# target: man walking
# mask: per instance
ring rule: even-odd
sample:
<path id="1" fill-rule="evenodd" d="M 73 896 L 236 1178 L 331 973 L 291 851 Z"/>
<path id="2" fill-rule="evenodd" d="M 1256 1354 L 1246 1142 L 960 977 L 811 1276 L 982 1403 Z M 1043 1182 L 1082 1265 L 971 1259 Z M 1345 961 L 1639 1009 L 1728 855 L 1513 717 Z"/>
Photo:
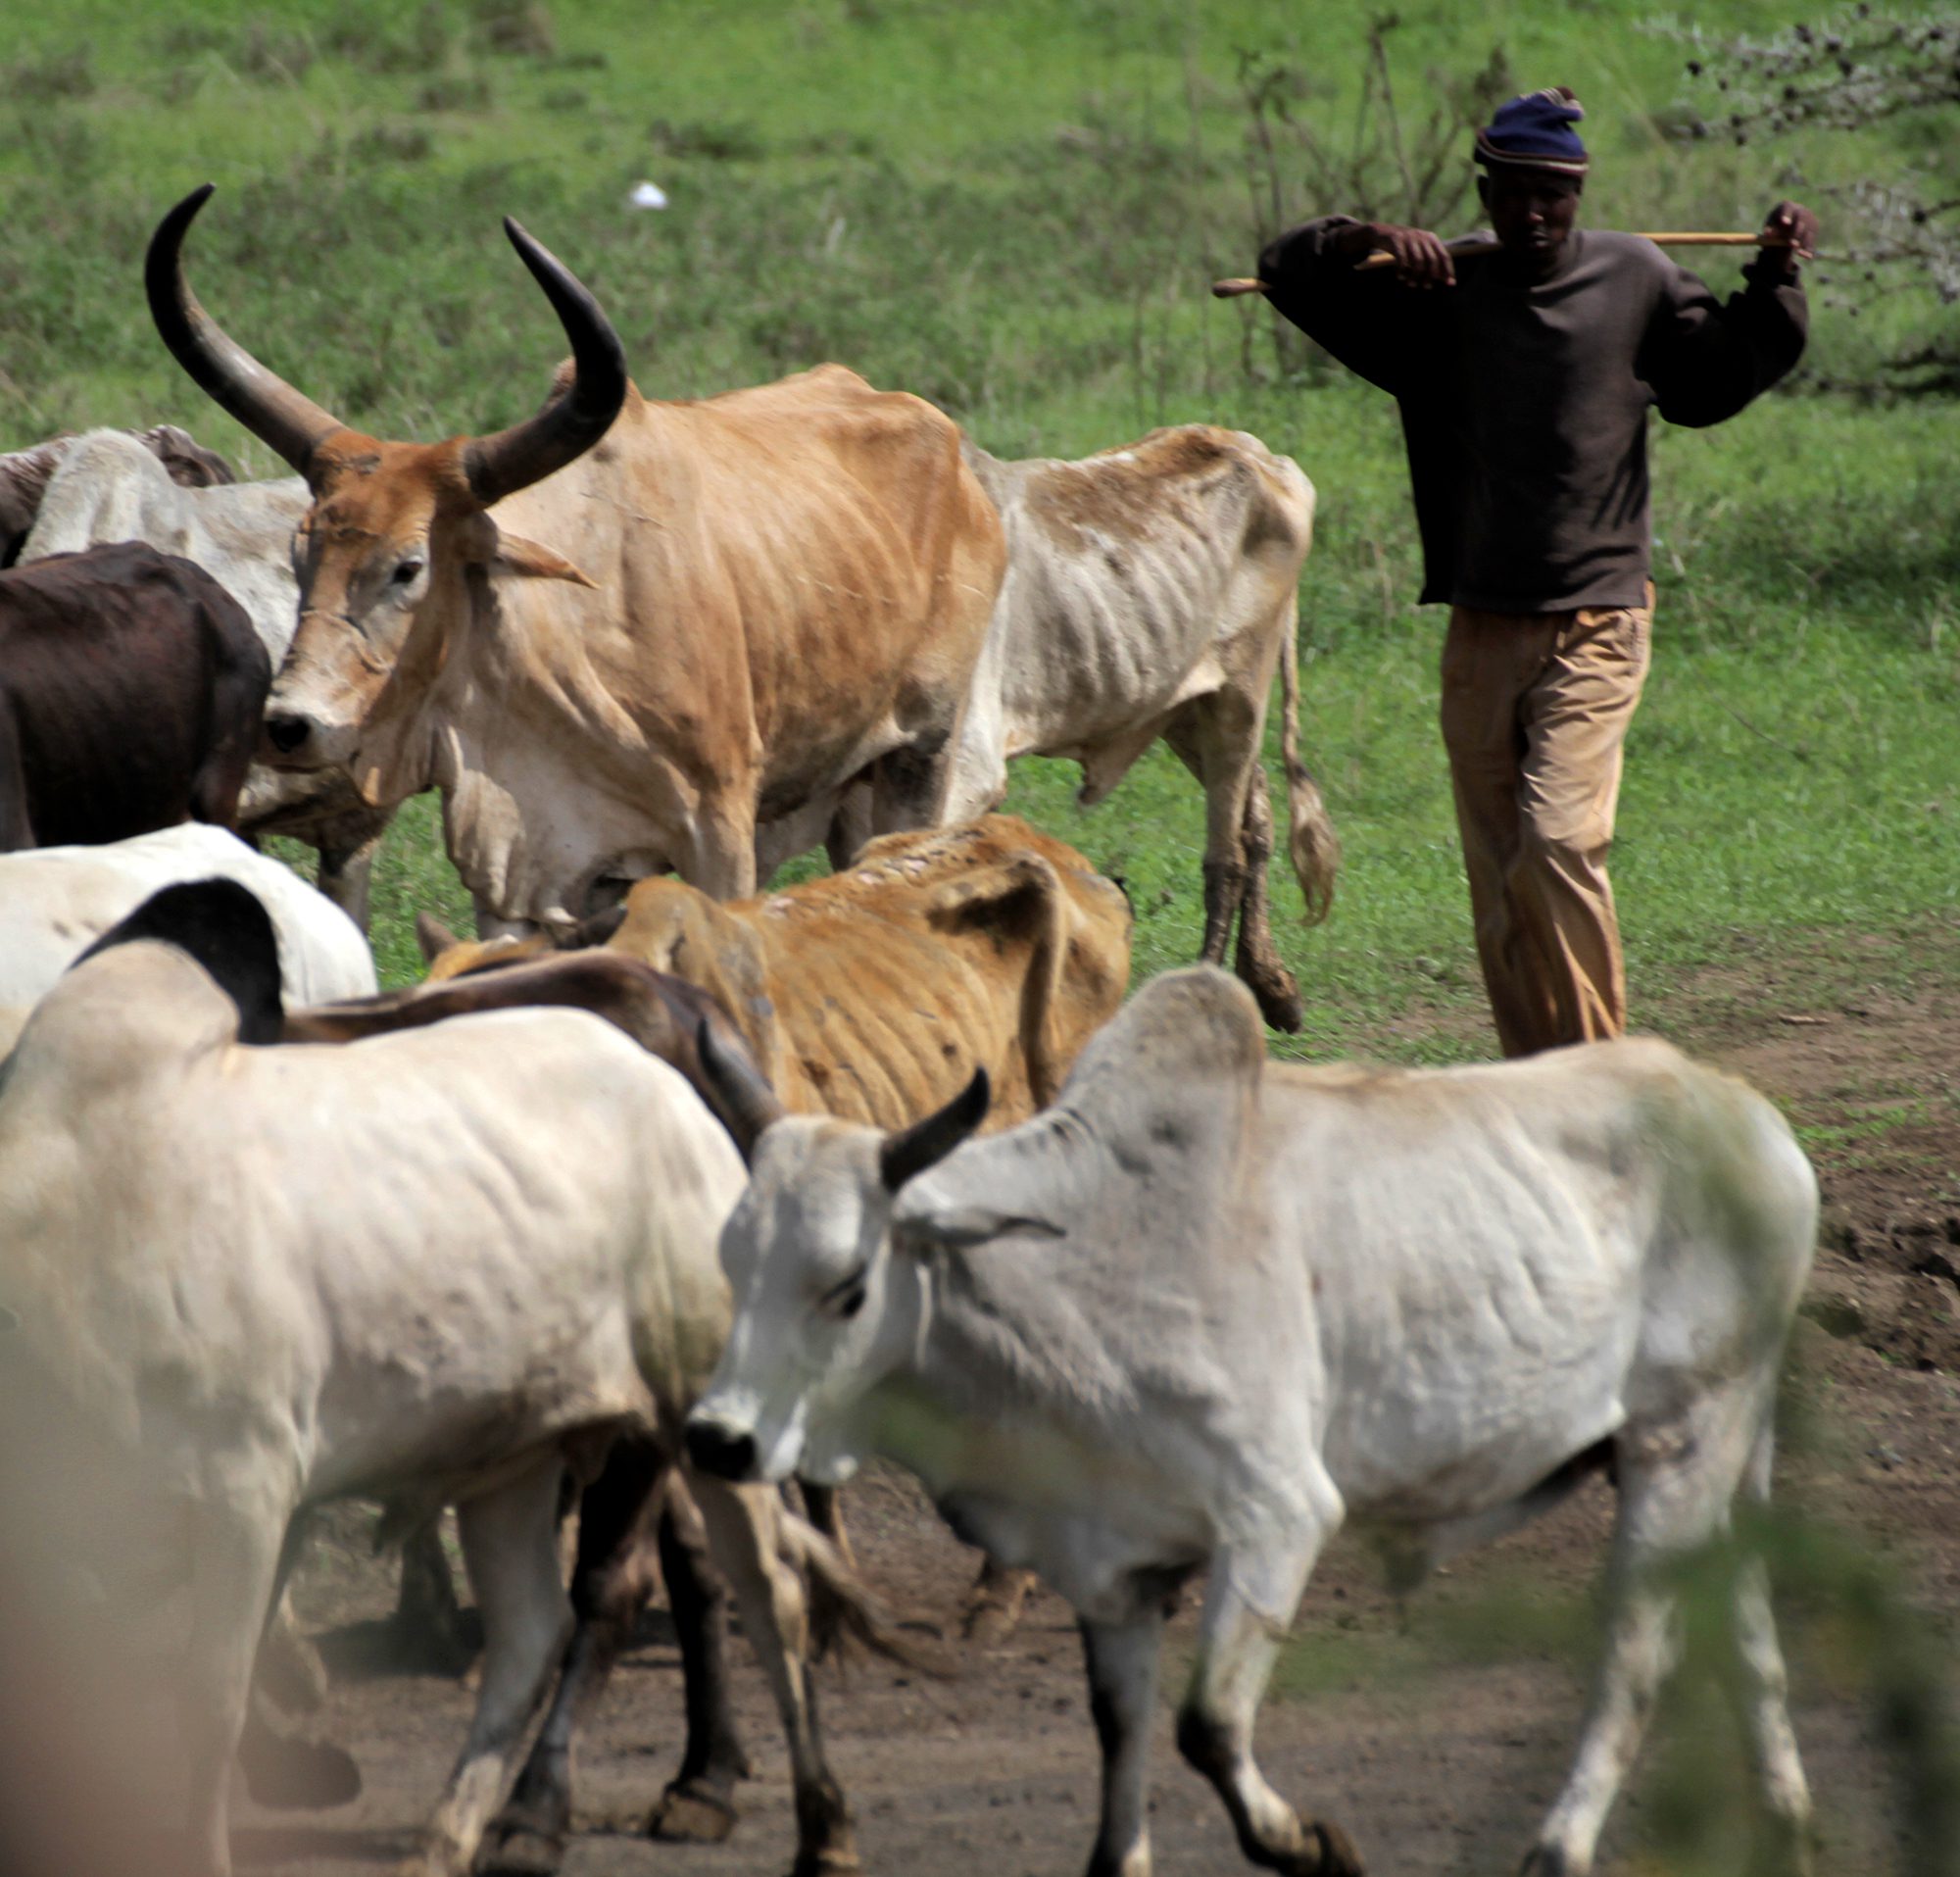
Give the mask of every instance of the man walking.
<path id="1" fill-rule="evenodd" d="M 1575 226 L 1589 160 L 1575 125 L 1585 115 L 1569 91 L 1558 87 L 1510 100 L 1478 134 L 1479 191 L 1499 245 L 1496 252 L 1458 256 L 1429 231 L 1331 216 L 1296 227 L 1267 246 L 1258 270 L 1273 304 L 1341 361 L 1398 400 L 1426 568 L 1421 600 L 1451 606 L 1442 665 L 1442 713 L 1482 968 L 1501 1048 L 1507 1057 L 1625 1032 L 1625 971 L 1605 858 L 1612 834 L 1624 737 L 1647 670 L 1652 601 L 1646 411 L 1696 427 L 1728 419 L 1794 367 L 1808 321 L 1796 264 L 1815 247 L 1816 217 L 1789 201 L 1772 209 L 1744 289 L 1724 303 L 1644 238 Z M 1358 261 L 1379 251 L 1393 264 L 1359 271 Z"/>

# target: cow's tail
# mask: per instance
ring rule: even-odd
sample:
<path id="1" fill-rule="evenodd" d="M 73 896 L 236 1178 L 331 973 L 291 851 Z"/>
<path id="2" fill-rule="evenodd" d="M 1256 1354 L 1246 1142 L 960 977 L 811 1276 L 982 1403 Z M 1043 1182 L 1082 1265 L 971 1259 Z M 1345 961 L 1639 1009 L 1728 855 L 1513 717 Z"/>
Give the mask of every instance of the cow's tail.
<path id="1" fill-rule="evenodd" d="M 1287 782 L 1290 858 L 1305 903 L 1304 923 L 1317 924 L 1327 917 L 1333 902 L 1335 879 L 1341 857 L 1341 844 L 1319 789 L 1299 758 L 1298 717 L 1298 620 L 1296 601 L 1282 636 L 1281 665 L 1282 693 L 1281 753 Z"/>
<path id="2" fill-rule="evenodd" d="M 846 1660 L 856 1646 L 938 1679 L 951 1679 L 957 1673 L 948 1656 L 917 1638 L 906 1634 L 873 1599 L 838 1547 L 809 1522 L 784 1507 L 779 1529 L 783 1554 L 798 1566 L 807 1581 L 812 1659 L 830 1655 Z"/>

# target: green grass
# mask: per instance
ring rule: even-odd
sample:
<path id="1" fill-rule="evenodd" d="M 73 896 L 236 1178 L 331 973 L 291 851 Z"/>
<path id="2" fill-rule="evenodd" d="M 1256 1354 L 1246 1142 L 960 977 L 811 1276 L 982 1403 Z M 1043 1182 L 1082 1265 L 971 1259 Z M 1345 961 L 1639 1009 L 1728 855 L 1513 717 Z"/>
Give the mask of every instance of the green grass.
<path id="1" fill-rule="evenodd" d="M 1299 459 L 1320 489 L 1319 531 L 1302 589 L 1302 742 L 1340 823 L 1348 855 L 1332 922 L 1304 932 L 1291 880 L 1278 882 L 1283 945 L 1310 999 L 1304 1047 L 1446 1058 L 1487 1048 L 1434 704 L 1441 616 L 1412 607 L 1419 572 L 1393 406 L 1325 363 L 1276 348 L 1262 309 L 1208 299 L 1209 278 L 1249 269 L 1256 249 L 1238 54 L 1254 50 L 1305 74 L 1292 110 L 1324 136 L 1350 128 L 1370 9 L 1348 0 L 1285 14 L 1253 1 L 858 0 L 738 8 L 693 4 L 209 0 L 163 16 L 124 0 L 80 0 L 17 23 L 0 92 L 0 200 L 12 236 L 0 264 L 0 444 L 90 422 L 177 420 L 265 474 L 276 466 L 182 377 L 151 332 L 136 280 L 141 248 L 163 206 L 207 176 L 221 184 L 188 251 L 199 293 L 237 337 L 347 420 L 402 436 L 503 424 L 533 406 L 563 340 L 496 227 L 514 211 L 602 294 L 649 393 L 696 396 L 832 358 L 938 400 L 994 450 L 1078 455 L 1161 423 L 1204 419 L 1250 429 Z M 1656 432 L 1659 606 L 1653 677 L 1632 734 L 1615 864 L 1638 1020 L 1665 1020 L 1676 987 L 1748 944 L 1786 949 L 1806 933 L 1910 934 L 1914 980 L 1960 975 L 1960 765 L 1951 758 L 1960 670 L 1960 481 L 1950 472 L 1950 407 L 1879 405 L 1785 392 L 1710 433 Z M 1885 173 L 1898 152 L 1879 133 L 1740 151 L 1667 142 L 1658 129 L 1682 92 L 1682 53 L 1624 7 L 1426 6 L 1405 9 L 1388 47 L 1411 133 L 1444 75 L 1464 76 L 1500 47 L 1521 83 L 1563 78 L 1586 98 L 1596 165 L 1586 215 L 1600 225 L 1749 224 L 1776 194 Z M 1077 812 L 1067 766 L 1020 765 L 1009 803 L 1127 876 L 1138 905 L 1137 976 L 1192 957 L 1200 928 L 1200 797 L 1159 750 L 1097 812 Z M 377 881 L 376 954 L 389 983 L 419 969 L 409 924 L 421 907 L 468 927 L 427 801 L 400 818 Z M 1837 367 L 1937 316 L 1909 292 L 1860 320 L 1820 308 L 1812 357 Z M 1698 15 L 1716 29 L 1775 27 L 1784 8 L 1730 0 Z M 1286 213 L 1320 209 L 1305 157 L 1286 146 Z M 622 201 L 641 175 L 669 189 L 669 211 L 635 215 Z"/>

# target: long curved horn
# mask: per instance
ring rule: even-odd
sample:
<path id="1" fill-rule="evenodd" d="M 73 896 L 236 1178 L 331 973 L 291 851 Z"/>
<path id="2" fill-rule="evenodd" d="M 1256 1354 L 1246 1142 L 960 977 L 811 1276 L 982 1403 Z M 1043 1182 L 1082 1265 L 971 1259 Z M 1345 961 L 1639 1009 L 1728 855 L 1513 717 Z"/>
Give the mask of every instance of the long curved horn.
<path id="1" fill-rule="evenodd" d="M 466 444 L 462 463 L 472 492 L 486 507 L 564 467 L 599 441 L 616 417 L 625 396 L 627 376 L 622 344 L 592 294 L 514 219 L 504 219 L 508 237 L 547 295 L 571 343 L 576 373 L 570 389 L 549 401 L 535 416 L 499 433 Z"/>
<path id="2" fill-rule="evenodd" d="M 991 1098 L 990 1078 L 984 1066 L 978 1066 L 965 1089 L 940 1110 L 885 1139 L 880 1151 L 880 1175 L 886 1190 L 895 1193 L 910 1179 L 949 1155 L 977 1129 L 987 1115 Z"/>
<path id="3" fill-rule="evenodd" d="M 316 448 L 326 436 L 347 426 L 270 371 L 233 341 L 207 315 L 185 281 L 180 247 L 190 224 L 216 187 L 207 182 L 180 201 L 164 219 L 150 242 L 145 259 L 144 281 L 152 317 L 168 348 L 202 389 L 304 476 L 308 475 Z"/>
<path id="4" fill-rule="evenodd" d="M 708 1015 L 701 1016 L 695 1033 L 696 1053 L 706 1087 L 700 1091 L 727 1127 L 746 1162 L 752 1161 L 757 1141 L 763 1130 L 786 1112 L 769 1082 L 751 1064 L 746 1054 L 726 1046 Z"/>

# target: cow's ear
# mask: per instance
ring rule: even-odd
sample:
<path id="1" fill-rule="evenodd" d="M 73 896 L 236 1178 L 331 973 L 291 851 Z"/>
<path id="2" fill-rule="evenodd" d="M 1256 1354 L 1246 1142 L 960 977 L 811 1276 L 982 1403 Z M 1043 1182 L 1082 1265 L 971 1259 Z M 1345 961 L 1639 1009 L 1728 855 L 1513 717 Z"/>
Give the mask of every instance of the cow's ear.
<path id="1" fill-rule="evenodd" d="M 596 589 L 599 583 L 570 561 L 544 545 L 499 528 L 496 564 L 508 571 L 542 578 L 559 579 Z"/>
<path id="2" fill-rule="evenodd" d="M 959 1248 L 971 1247 L 1005 1236 L 1060 1238 L 1064 1229 L 1053 1221 L 1014 1210 L 1008 1206 L 939 1191 L 930 1173 L 910 1183 L 895 1208 L 894 1220 L 900 1242 Z"/>

